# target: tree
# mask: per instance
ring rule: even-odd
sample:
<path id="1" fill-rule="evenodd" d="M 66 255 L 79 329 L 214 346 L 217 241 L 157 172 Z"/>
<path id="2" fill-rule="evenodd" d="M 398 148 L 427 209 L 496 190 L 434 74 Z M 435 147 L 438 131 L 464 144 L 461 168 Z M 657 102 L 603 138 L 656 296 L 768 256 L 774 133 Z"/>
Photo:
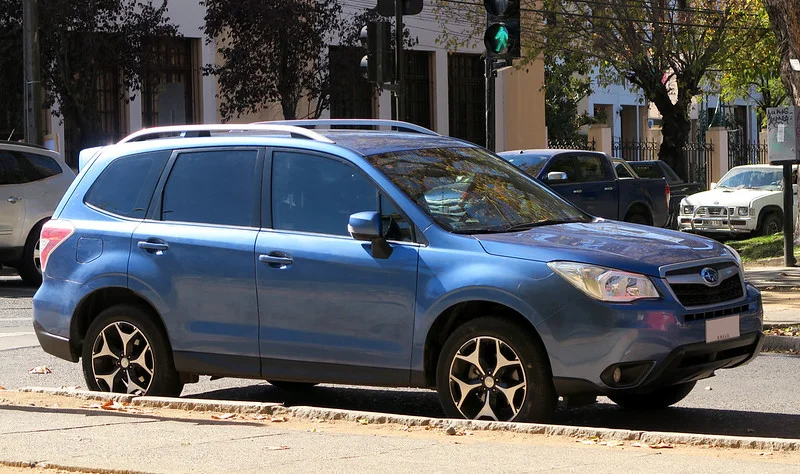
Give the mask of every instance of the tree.
<path id="1" fill-rule="evenodd" d="M 687 172 L 682 150 L 689 139 L 691 127 L 689 108 L 692 98 L 702 92 L 701 82 L 709 70 L 719 66 L 726 56 L 737 51 L 729 49 L 731 32 L 735 29 L 744 32 L 754 28 L 748 22 L 747 3 L 755 0 L 702 0 L 690 2 L 686 0 L 524 0 L 522 4 L 523 14 L 523 45 L 527 61 L 535 60 L 543 51 L 572 53 L 583 52 L 592 57 L 591 64 L 602 83 L 627 81 L 639 88 L 646 99 L 657 107 L 663 118 L 662 134 L 664 138 L 658 155 L 685 179 Z M 466 7 L 461 3 L 442 1 L 438 14 L 443 26 L 445 44 L 456 45 L 472 41 L 481 35 L 484 22 L 476 7 Z M 462 29 L 467 24 L 467 33 L 453 30 L 453 24 Z M 744 42 L 747 34 L 739 34 Z"/>
<path id="2" fill-rule="evenodd" d="M 780 106 L 785 102 L 788 96 L 786 86 L 781 82 L 780 71 L 780 56 L 775 35 L 771 29 L 770 22 L 763 4 L 759 1 L 751 4 L 753 21 L 757 22 L 758 28 L 748 43 L 748 47 L 738 49 L 735 55 L 729 55 L 725 60 L 721 73 L 712 77 L 719 80 L 720 95 L 723 100 L 733 100 L 739 97 L 748 97 L 756 103 L 758 108 L 759 123 L 763 125 L 766 115 L 767 108 Z M 732 38 L 734 43 L 740 42 L 735 33 Z"/>
<path id="3" fill-rule="evenodd" d="M 285 119 L 297 119 L 297 105 L 304 96 L 311 101 L 319 101 L 329 82 L 325 51 L 327 35 L 339 30 L 341 8 L 337 0 L 286 0 L 278 2 L 266 2 L 259 0 L 204 0 L 206 10 L 204 33 L 216 41 L 222 64 L 207 65 L 204 72 L 218 76 L 221 97 L 220 112 L 225 120 L 247 113 L 255 112 L 270 103 L 279 102 Z M 321 111 L 321 107 L 313 107 L 315 118 Z"/>
<path id="4" fill-rule="evenodd" d="M 763 0 L 777 41 L 778 50 L 780 54 L 780 75 L 794 106 L 800 106 L 800 71 L 795 71 L 791 68 L 790 59 L 800 60 L 800 0 Z"/>
<path id="5" fill-rule="evenodd" d="M 578 113 L 579 101 L 591 94 L 591 80 L 588 76 L 588 67 L 583 55 L 569 54 L 560 57 L 546 52 L 544 56 L 545 80 L 544 86 L 545 94 L 545 118 L 548 141 L 552 142 L 573 143 L 581 140 L 580 128 L 592 122 L 592 118 L 586 113 Z"/>

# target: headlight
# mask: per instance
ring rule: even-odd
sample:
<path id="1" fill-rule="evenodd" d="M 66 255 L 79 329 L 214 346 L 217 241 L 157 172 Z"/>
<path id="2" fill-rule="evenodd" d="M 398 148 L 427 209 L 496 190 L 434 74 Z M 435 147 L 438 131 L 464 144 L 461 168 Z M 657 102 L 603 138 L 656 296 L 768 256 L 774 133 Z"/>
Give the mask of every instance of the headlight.
<path id="1" fill-rule="evenodd" d="M 737 209 L 736 211 L 738 216 L 747 216 L 749 212 L 749 208 L 747 207 L 737 207 Z"/>
<path id="2" fill-rule="evenodd" d="M 684 214 L 692 214 L 694 210 L 694 206 L 690 205 L 685 205 L 682 207 L 683 213 Z"/>
<path id="3" fill-rule="evenodd" d="M 659 294 L 647 276 L 593 265 L 571 262 L 551 262 L 547 264 L 553 271 L 588 295 L 598 300 L 610 302 L 628 302 L 645 298 L 660 298 Z"/>
<path id="4" fill-rule="evenodd" d="M 725 243 L 725 249 L 733 256 L 739 267 L 742 267 L 742 262 L 740 254 L 733 248 Z"/>

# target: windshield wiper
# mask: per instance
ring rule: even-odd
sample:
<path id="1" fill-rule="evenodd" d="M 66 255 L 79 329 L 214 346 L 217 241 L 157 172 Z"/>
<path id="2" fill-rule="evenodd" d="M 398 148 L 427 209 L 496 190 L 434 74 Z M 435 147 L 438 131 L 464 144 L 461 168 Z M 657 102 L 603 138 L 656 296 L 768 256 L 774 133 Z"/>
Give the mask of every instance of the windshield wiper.
<path id="1" fill-rule="evenodd" d="M 568 223 L 582 222 L 581 220 L 575 219 L 559 220 L 552 219 L 548 220 L 545 220 L 533 222 L 517 224 L 507 227 L 502 230 L 504 232 L 511 232 L 515 231 L 528 230 L 535 227 Z"/>

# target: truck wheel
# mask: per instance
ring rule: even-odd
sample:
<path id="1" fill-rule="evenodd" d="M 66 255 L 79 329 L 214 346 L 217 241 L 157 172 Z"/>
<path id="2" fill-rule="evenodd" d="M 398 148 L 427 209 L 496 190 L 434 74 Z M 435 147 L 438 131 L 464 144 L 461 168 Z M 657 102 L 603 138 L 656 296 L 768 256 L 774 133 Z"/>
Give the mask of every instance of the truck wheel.
<path id="1" fill-rule="evenodd" d="M 783 224 L 782 223 L 782 218 L 779 214 L 775 212 L 771 212 L 764 217 L 762 221 L 759 234 L 763 236 L 775 234 L 781 232 Z"/>
<path id="2" fill-rule="evenodd" d="M 647 410 L 662 409 L 672 405 L 684 399 L 692 390 L 696 386 L 696 381 L 694 381 L 661 388 L 653 392 L 640 394 L 632 394 L 620 393 L 608 395 L 609 398 L 622 408 L 638 410 Z"/>
<path id="3" fill-rule="evenodd" d="M 436 381 L 438 394 L 446 415 L 453 418 L 481 419 L 499 421 L 543 421 L 550 417 L 555 409 L 557 401 L 547 356 L 540 342 L 528 331 L 504 318 L 496 317 L 482 317 L 464 323 L 453 332 L 443 346 L 437 365 Z"/>

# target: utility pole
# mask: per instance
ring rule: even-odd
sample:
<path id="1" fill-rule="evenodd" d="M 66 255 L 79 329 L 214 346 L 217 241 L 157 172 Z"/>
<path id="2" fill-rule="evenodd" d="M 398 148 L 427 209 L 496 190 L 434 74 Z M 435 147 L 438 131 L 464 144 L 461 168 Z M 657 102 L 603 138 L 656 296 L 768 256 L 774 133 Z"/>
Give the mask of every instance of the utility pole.
<path id="1" fill-rule="evenodd" d="M 43 144 L 41 121 L 42 105 L 40 73 L 39 30 L 38 7 L 38 0 L 23 0 L 23 49 L 24 71 L 24 103 L 25 107 L 24 116 L 25 124 L 24 137 L 26 142 L 36 144 Z"/>
<path id="2" fill-rule="evenodd" d="M 397 88 L 394 92 L 396 103 L 396 110 L 397 120 L 406 120 L 406 105 L 405 72 L 403 40 L 404 25 L 403 18 L 405 1 L 400 0 L 394 0 L 394 6 L 396 23 L 395 28 L 395 69 L 397 76 Z"/>
<path id="3" fill-rule="evenodd" d="M 487 52 L 485 59 L 485 114 L 486 148 L 491 151 L 495 151 L 495 128 L 496 124 L 495 109 L 495 84 L 496 72 L 493 66 L 493 60 Z"/>

